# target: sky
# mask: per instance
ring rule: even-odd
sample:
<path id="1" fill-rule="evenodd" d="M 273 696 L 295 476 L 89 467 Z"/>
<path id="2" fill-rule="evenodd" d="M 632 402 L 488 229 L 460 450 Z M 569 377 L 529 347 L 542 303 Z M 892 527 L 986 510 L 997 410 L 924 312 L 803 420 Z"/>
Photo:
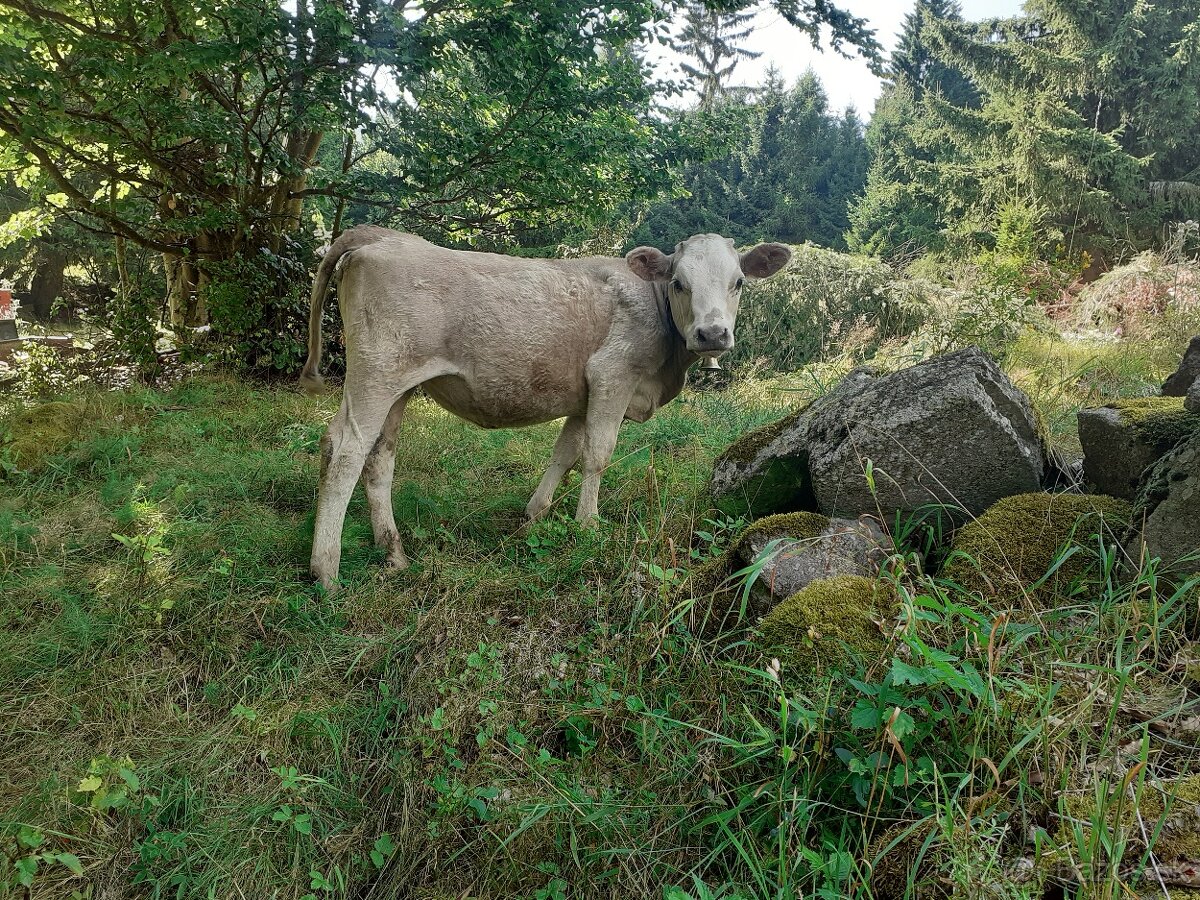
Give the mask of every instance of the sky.
<path id="1" fill-rule="evenodd" d="M 789 85 L 811 67 L 823 83 L 830 100 L 831 110 L 841 111 L 852 105 L 863 119 L 869 118 L 883 85 L 859 58 L 847 59 L 827 49 L 823 52 L 813 49 L 807 36 L 794 29 L 769 4 L 764 3 L 752 24 L 755 30 L 745 43 L 747 49 L 763 53 L 758 59 L 741 61 L 733 73 L 732 84 L 754 85 L 762 82 L 766 70 L 773 62 Z M 915 0 L 839 0 L 838 5 L 855 15 L 866 18 L 876 30 L 877 37 L 887 53 L 893 49 L 904 18 L 913 8 Z M 961 0 L 964 17 L 973 20 L 1019 14 L 1022 5 L 1020 0 Z M 650 57 L 664 74 L 678 65 L 678 57 L 671 54 L 655 56 L 653 52 Z M 694 95 L 685 101 L 694 102 Z"/>

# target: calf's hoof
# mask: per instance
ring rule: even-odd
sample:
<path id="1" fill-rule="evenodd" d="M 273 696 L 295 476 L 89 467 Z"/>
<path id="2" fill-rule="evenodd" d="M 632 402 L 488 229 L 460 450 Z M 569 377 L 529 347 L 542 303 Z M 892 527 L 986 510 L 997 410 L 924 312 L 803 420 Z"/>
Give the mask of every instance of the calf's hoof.
<path id="1" fill-rule="evenodd" d="M 397 549 L 392 549 L 387 555 L 383 567 L 386 572 L 390 572 L 401 571 L 409 567 L 410 562 L 403 550 Z"/>
<path id="2" fill-rule="evenodd" d="M 323 588 L 326 593 L 331 594 L 336 593 L 339 586 L 337 580 L 337 572 L 331 574 L 315 567 L 311 569 L 311 575 L 318 585 Z"/>

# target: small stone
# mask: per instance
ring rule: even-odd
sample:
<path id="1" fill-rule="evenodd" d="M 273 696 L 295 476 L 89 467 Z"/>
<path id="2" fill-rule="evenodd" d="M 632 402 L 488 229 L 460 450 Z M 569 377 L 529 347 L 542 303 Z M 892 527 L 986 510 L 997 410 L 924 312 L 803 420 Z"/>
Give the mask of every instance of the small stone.
<path id="1" fill-rule="evenodd" d="M 818 521 L 825 518 L 809 513 L 774 516 L 756 524 L 738 544 L 736 554 L 743 565 L 750 566 L 764 554 L 770 554 L 755 584 L 765 590 L 777 601 L 793 594 L 815 581 L 842 575 L 854 575 L 875 578 L 892 549 L 892 543 L 875 519 L 865 516 L 856 520 L 830 519 L 814 534 L 811 525 L 803 528 L 789 527 L 787 521 L 804 515 Z M 809 531 L 809 535 L 793 535 L 799 531 Z"/>

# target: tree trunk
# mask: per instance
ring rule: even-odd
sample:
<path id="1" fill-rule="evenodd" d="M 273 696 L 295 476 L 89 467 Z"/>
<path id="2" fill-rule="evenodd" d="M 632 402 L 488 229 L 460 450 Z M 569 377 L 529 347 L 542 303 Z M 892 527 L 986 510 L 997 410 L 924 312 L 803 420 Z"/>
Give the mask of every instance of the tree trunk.
<path id="1" fill-rule="evenodd" d="M 167 286 L 168 316 L 170 325 L 174 328 L 194 327 L 198 325 L 206 324 L 206 320 L 198 323 L 194 313 L 198 280 L 196 267 L 189 257 L 173 253 L 163 253 L 163 259 Z"/>
<path id="2" fill-rule="evenodd" d="M 57 249 L 40 243 L 36 255 L 36 267 L 31 287 L 30 307 L 34 318 L 41 322 L 50 321 L 54 302 L 62 293 L 65 269 L 67 262 L 67 256 Z"/>
<path id="3" fill-rule="evenodd" d="M 270 205 L 271 227 L 270 248 L 273 253 L 279 252 L 283 235 L 295 232 L 300 226 L 304 199 L 291 196 L 297 192 L 304 190 L 307 184 L 307 172 L 314 162 L 324 137 L 324 132 L 320 130 L 297 131 L 291 132 L 287 139 L 284 150 L 291 161 L 291 170 L 297 174 L 289 176 L 282 176 L 272 190 Z"/>

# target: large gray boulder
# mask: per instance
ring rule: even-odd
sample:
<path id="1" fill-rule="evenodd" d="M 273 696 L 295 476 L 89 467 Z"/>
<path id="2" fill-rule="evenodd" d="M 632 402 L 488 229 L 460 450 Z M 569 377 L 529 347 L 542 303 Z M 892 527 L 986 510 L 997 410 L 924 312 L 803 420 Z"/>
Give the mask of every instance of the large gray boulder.
<path id="1" fill-rule="evenodd" d="M 1192 385 L 1185 398 L 1184 405 L 1187 411 L 1200 414 L 1200 377 Z"/>
<path id="2" fill-rule="evenodd" d="M 1195 433 L 1148 469 L 1142 482 L 1134 508 L 1133 537 L 1144 542 L 1147 556 L 1161 558 L 1168 573 L 1187 573 L 1200 572 L 1200 433 Z M 1135 559 L 1141 558 L 1136 546 L 1130 551 Z"/>
<path id="3" fill-rule="evenodd" d="M 1167 378 L 1162 387 L 1161 392 L 1163 396 L 1185 396 L 1189 390 L 1200 378 L 1200 335 L 1191 339 L 1178 369 Z"/>
<path id="4" fill-rule="evenodd" d="M 1177 397 L 1149 397 L 1118 400 L 1101 407 L 1081 410 L 1077 413 L 1080 440 L 1084 454 L 1084 473 L 1086 481 L 1099 493 L 1130 500 L 1136 497 L 1140 481 L 1147 468 L 1200 428 L 1200 416 L 1185 410 L 1184 401 Z"/>
<path id="5" fill-rule="evenodd" d="M 871 381 L 873 374 L 870 369 L 857 369 L 851 372 L 826 395 L 780 420 L 749 432 L 732 444 L 715 462 L 711 485 L 712 496 L 719 507 L 734 514 L 747 512 L 756 518 L 784 511 L 816 508 L 809 474 L 808 431 L 812 416 L 822 408 L 841 405 Z"/>
<path id="6" fill-rule="evenodd" d="M 827 515 L 847 518 L 870 513 L 888 519 L 898 511 L 909 512 L 930 504 L 949 505 L 977 515 L 1003 497 L 1040 490 L 1046 469 L 1045 447 L 1030 403 L 987 354 L 975 347 L 925 361 L 908 369 L 871 380 L 837 404 L 823 404 L 814 410 L 808 421 L 808 461 L 813 490 L 820 509 Z"/>

